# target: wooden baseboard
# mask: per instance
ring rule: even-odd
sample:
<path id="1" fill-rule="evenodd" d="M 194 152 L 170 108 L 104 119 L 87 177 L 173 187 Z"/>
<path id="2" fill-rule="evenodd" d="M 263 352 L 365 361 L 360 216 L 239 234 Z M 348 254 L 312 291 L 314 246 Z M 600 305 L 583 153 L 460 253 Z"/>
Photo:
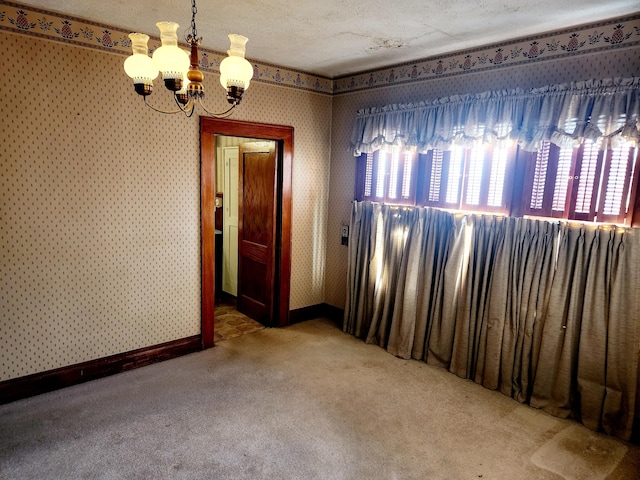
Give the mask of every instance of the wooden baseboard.
<path id="1" fill-rule="evenodd" d="M 221 291 L 217 292 L 216 305 L 219 303 L 223 303 L 235 307 L 237 306 L 237 297 L 232 295 L 232 294 L 219 290 Z"/>
<path id="2" fill-rule="evenodd" d="M 0 405 L 17 400 L 111 375 L 173 358 L 198 351 L 202 349 L 201 335 L 197 335 L 164 343 L 78 364 L 0 382 Z"/>
<path id="3" fill-rule="evenodd" d="M 332 320 L 342 328 L 343 321 L 344 317 L 344 309 L 328 304 L 324 304 L 325 308 L 325 317 L 326 317 Z"/>
<path id="4" fill-rule="evenodd" d="M 290 311 L 290 324 L 300 323 L 300 322 L 316 318 L 327 318 L 335 322 L 341 326 L 344 313 L 342 309 L 325 303 L 314 305 Z"/>

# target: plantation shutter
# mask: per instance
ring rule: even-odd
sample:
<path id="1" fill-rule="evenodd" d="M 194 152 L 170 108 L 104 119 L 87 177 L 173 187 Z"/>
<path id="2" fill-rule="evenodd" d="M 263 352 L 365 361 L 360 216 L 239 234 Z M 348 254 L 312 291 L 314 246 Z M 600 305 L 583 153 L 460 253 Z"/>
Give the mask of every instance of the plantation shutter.
<path id="1" fill-rule="evenodd" d="M 507 197 L 510 192 L 510 188 L 505 188 L 505 179 L 513 163 L 515 151 L 505 147 L 495 147 L 486 145 L 473 148 L 466 151 L 464 193 L 461 204 L 462 208 L 466 210 L 507 213 L 509 203 Z"/>
<path id="2" fill-rule="evenodd" d="M 638 158 L 637 149 L 624 146 L 608 150 L 606 154 L 606 160 L 603 173 L 604 180 L 601 189 L 597 220 L 601 222 L 616 223 L 620 224 L 625 222 L 630 206 L 629 195 L 633 177 L 638 177 Z"/>
<path id="3" fill-rule="evenodd" d="M 416 162 L 417 155 L 410 152 L 402 152 L 393 150 L 392 152 L 378 151 L 361 155 L 358 160 L 357 175 L 356 199 L 397 204 L 415 204 L 417 167 Z"/>
<path id="4" fill-rule="evenodd" d="M 634 165 L 636 161 L 636 149 L 626 146 L 602 150 L 598 143 L 586 141 L 578 148 L 560 148 L 546 142 L 533 158 L 528 159 L 525 173 L 523 214 L 529 215 L 560 218 L 584 221 L 593 221 L 623 224 L 627 217 L 630 189 L 634 174 L 638 173 Z"/>
<path id="5" fill-rule="evenodd" d="M 574 172 L 574 152 L 572 148 L 562 148 L 545 141 L 533 159 L 530 154 L 527 164 L 523 192 L 523 214 L 535 216 L 562 218 L 567 218 L 566 212 L 568 207 L 567 196 L 571 193 L 570 188 Z"/>
<path id="6" fill-rule="evenodd" d="M 421 156 L 421 160 L 424 160 L 424 165 L 421 186 L 421 194 L 418 200 L 420 204 L 433 207 L 450 208 L 458 208 L 460 204 L 460 195 L 463 184 L 464 160 L 464 150 L 461 148 L 455 148 L 450 151 L 444 151 L 437 149 L 431 150 L 425 155 Z"/>
<path id="7" fill-rule="evenodd" d="M 599 149 L 599 144 L 587 141 L 580 146 L 575 157 L 574 175 L 568 180 L 571 184 L 571 195 L 569 203 L 568 218 L 576 220 L 587 221 L 591 221 L 595 218 L 597 205 L 598 191 L 600 184 L 600 174 L 602 165 L 603 151 Z"/>

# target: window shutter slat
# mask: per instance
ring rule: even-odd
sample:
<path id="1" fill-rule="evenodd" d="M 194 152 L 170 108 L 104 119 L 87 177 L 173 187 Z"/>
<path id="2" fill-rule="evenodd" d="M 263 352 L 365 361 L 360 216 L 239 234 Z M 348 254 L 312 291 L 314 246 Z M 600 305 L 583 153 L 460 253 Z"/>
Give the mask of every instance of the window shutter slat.
<path id="1" fill-rule="evenodd" d="M 394 150 L 389 156 L 389 177 L 387 195 L 385 201 L 388 203 L 410 205 L 415 205 L 416 201 L 416 179 L 414 177 L 416 169 L 414 167 L 417 158 L 417 154 L 407 151 L 402 152 L 398 150 Z"/>
<path id="2" fill-rule="evenodd" d="M 553 216 L 562 216 L 565 211 L 567 204 L 567 196 L 569 189 L 573 159 L 573 148 L 562 148 L 559 151 L 555 181 L 555 186 L 553 190 L 553 198 L 551 208 Z M 561 215 L 557 215 L 559 212 Z"/>
<path id="3" fill-rule="evenodd" d="M 546 217 L 561 216 L 563 212 L 559 214 L 553 212 L 552 208 L 554 201 L 554 194 L 556 190 L 556 183 L 559 177 L 558 173 L 560 148 L 548 142 L 544 142 L 533 159 L 531 157 L 527 160 L 528 165 L 525 172 L 524 185 L 524 193 L 526 196 L 522 201 L 523 206 L 522 211 L 524 215 L 529 215 Z M 528 154 L 521 152 L 522 156 Z M 567 179 L 568 173 L 564 175 Z"/>
<path id="4" fill-rule="evenodd" d="M 444 179 L 446 183 L 446 190 L 444 200 L 444 204 L 450 206 L 459 206 L 462 180 L 462 175 L 464 163 L 464 150 L 460 148 L 455 148 L 446 153 L 447 162 L 447 174 Z"/>
<path id="5" fill-rule="evenodd" d="M 446 207 L 447 196 L 449 180 L 450 162 L 451 152 L 435 149 L 430 151 L 423 157 L 428 164 L 424 170 L 425 174 L 422 197 L 422 204 L 426 206 L 439 207 Z"/>
<path id="6" fill-rule="evenodd" d="M 399 178 L 398 171 L 400 167 L 400 157 L 399 152 L 396 150 L 389 155 L 389 171 L 387 193 L 386 198 L 390 200 L 390 201 L 394 201 L 398 199 L 398 188 L 399 190 L 398 180 Z"/>
<path id="7" fill-rule="evenodd" d="M 429 180 L 428 201 L 436 204 L 440 202 L 440 198 L 441 186 L 443 178 L 443 150 L 432 150 L 431 163 L 431 168 Z"/>
<path id="8" fill-rule="evenodd" d="M 489 188 L 487 200 L 487 205 L 490 207 L 501 207 L 505 206 L 504 197 L 505 183 L 505 179 L 507 171 L 509 152 L 508 148 L 495 148 L 492 157 L 491 168 L 489 180 Z"/>
<path id="9" fill-rule="evenodd" d="M 603 175 L 599 212 L 597 220 L 601 222 L 618 223 L 624 223 L 629 207 L 629 194 L 633 172 L 634 159 L 636 155 L 636 149 L 624 146 L 613 149 L 607 151 L 606 160 Z"/>
<path id="10" fill-rule="evenodd" d="M 378 201 L 383 201 L 385 198 L 385 180 L 388 172 L 387 165 L 387 156 L 386 152 L 378 151 L 375 160 L 376 158 L 375 179 L 374 198 Z"/>
<path id="11" fill-rule="evenodd" d="M 402 168 L 402 180 L 400 188 L 401 188 L 401 198 L 406 201 L 410 200 L 414 197 L 413 188 L 416 182 L 413 178 L 414 165 L 415 161 L 415 156 L 408 152 L 404 153 L 404 164 Z"/>
<path id="12" fill-rule="evenodd" d="M 542 211 L 544 204 L 545 189 L 546 185 L 547 169 L 549 161 L 550 149 L 550 142 L 544 142 L 543 146 L 538 152 L 536 157 L 531 189 L 531 199 L 529 203 L 529 211 Z"/>
<path id="13" fill-rule="evenodd" d="M 475 148 L 470 151 L 469 161 L 467 162 L 466 179 L 466 183 L 465 206 L 471 207 L 471 208 L 479 206 L 481 202 L 481 191 L 485 159 L 481 148 Z"/>
<path id="14" fill-rule="evenodd" d="M 575 163 L 575 175 L 573 188 L 568 211 L 568 218 L 585 221 L 593 221 L 595 216 L 602 163 L 603 153 L 599 148 L 599 144 L 587 140 L 577 151 Z"/>
<path id="15" fill-rule="evenodd" d="M 364 197 L 369 198 L 371 197 L 373 184 L 374 162 L 374 155 L 369 152 L 366 156 L 365 167 L 364 190 Z"/>

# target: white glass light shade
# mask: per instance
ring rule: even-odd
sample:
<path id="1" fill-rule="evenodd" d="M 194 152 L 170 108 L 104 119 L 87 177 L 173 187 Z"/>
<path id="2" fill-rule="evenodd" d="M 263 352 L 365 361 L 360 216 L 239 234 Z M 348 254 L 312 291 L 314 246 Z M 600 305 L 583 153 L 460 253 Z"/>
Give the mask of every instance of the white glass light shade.
<path id="1" fill-rule="evenodd" d="M 160 22 L 155 25 L 159 28 L 161 35 L 162 46 L 155 50 L 152 57 L 155 65 L 162 74 L 163 79 L 176 79 L 183 78 L 190 66 L 189 55 L 177 45 L 177 28 L 180 26 L 174 22 Z"/>
<path id="2" fill-rule="evenodd" d="M 132 42 L 132 48 L 133 54 L 126 59 L 124 63 L 125 73 L 134 80 L 134 83 L 143 83 L 148 85 L 152 84 L 153 79 L 157 78 L 158 71 L 151 58 L 147 55 L 148 47 L 147 45 L 149 36 L 141 33 L 132 33 L 128 35 Z"/>
<path id="3" fill-rule="evenodd" d="M 230 48 L 227 52 L 229 56 L 224 59 L 220 65 L 220 82 L 225 91 L 229 86 L 245 88 L 245 90 L 249 88 L 250 81 L 253 76 L 253 68 L 249 62 L 244 58 L 245 52 L 245 45 L 248 39 L 242 35 L 232 34 L 228 34 L 231 44 Z"/>

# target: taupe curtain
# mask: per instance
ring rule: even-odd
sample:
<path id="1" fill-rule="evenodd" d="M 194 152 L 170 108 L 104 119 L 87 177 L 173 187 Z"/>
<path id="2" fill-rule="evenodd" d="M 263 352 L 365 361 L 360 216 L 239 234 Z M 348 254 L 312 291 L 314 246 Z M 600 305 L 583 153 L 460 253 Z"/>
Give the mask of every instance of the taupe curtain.
<path id="1" fill-rule="evenodd" d="M 418 207 L 393 207 L 367 202 L 354 202 L 350 237 L 347 300 L 343 330 L 383 347 L 398 357 L 418 359 L 450 371 L 557 416 L 575 418 L 590 427 L 628 440 L 640 425 L 639 383 L 640 341 L 640 230 L 485 215 L 465 215 Z"/>
<path id="2" fill-rule="evenodd" d="M 386 345 L 397 291 L 398 272 L 406 244 L 406 240 L 416 212 L 415 209 L 368 203 L 355 203 L 350 228 L 350 237 L 367 239 L 361 242 L 349 242 L 349 257 L 354 261 L 349 263 L 348 274 L 347 304 L 351 305 L 350 310 L 362 312 L 350 318 L 347 322 L 350 333 L 363 338 L 370 343 L 377 343 L 382 346 Z"/>

